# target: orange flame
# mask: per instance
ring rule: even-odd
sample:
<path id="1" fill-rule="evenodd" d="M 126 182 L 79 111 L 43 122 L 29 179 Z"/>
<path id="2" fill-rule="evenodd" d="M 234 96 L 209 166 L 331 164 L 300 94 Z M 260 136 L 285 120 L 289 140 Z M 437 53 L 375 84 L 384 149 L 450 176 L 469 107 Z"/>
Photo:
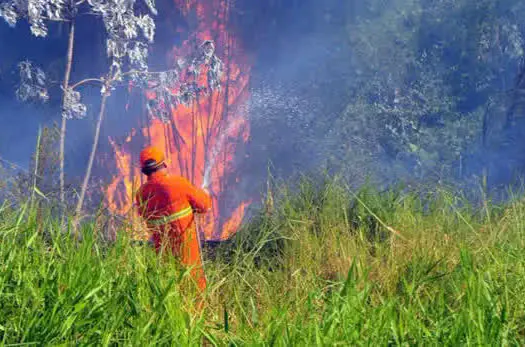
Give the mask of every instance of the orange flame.
<path id="1" fill-rule="evenodd" d="M 221 89 L 217 90 L 188 107 L 181 105 L 171 111 L 171 122 L 167 124 L 155 119 L 139 131 L 152 145 L 165 149 L 167 163 L 171 173 L 185 176 L 197 186 L 201 186 L 206 165 L 210 162 L 213 149 L 219 149 L 211 171 L 209 189 L 213 198 L 213 214 L 205 217 L 203 227 L 206 239 L 226 239 L 233 235 L 241 224 L 245 209 L 251 202 L 240 202 L 229 216 L 225 216 L 224 204 L 220 204 L 221 195 L 226 192 L 225 178 L 232 170 L 236 143 L 228 142 L 221 144 L 217 143 L 224 131 L 228 129 L 227 137 L 246 142 L 249 136 L 249 126 L 242 107 L 235 107 L 245 102 L 248 97 L 249 67 L 238 52 L 235 37 L 225 29 L 229 10 L 227 0 L 210 0 L 206 1 L 188 0 L 176 0 L 184 15 L 197 17 L 197 21 L 194 36 L 198 41 L 213 40 L 225 67 Z M 140 170 L 136 164 L 138 153 L 131 153 L 128 146 L 138 134 L 134 128 L 121 146 L 109 138 L 116 160 L 115 164 L 117 172 L 106 191 L 106 201 L 109 208 L 114 214 L 125 215 L 132 207 L 134 194 L 142 182 Z M 170 55 L 173 58 L 178 58 L 189 52 L 190 40 L 186 40 L 181 47 L 174 47 Z M 145 93 L 148 99 L 156 97 L 150 93 Z M 232 210 L 230 205 L 227 210 Z"/>

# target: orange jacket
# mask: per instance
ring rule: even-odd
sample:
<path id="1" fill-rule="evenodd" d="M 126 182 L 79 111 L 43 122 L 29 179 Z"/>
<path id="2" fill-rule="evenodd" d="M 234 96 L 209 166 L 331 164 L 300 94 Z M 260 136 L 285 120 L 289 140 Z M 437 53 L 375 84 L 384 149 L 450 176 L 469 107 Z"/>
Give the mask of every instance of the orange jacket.
<path id="1" fill-rule="evenodd" d="M 193 267 L 191 272 L 202 292 L 206 287 L 206 279 L 202 266 L 201 255 L 193 212 L 206 212 L 211 209 L 212 204 L 210 196 L 201 189 L 195 187 L 183 177 L 171 176 L 160 170 L 148 177 L 148 181 L 142 185 L 136 196 L 136 201 L 139 208 L 139 213 L 149 225 L 157 253 L 163 245 L 171 249 L 173 254 L 180 257 L 183 265 Z"/>
<path id="2" fill-rule="evenodd" d="M 194 217 L 193 212 L 201 213 L 206 212 L 212 208 L 212 202 L 210 197 L 205 191 L 194 186 L 185 178 L 178 176 L 172 176 L 163 171 L 159 171 L 148 177 L 148 181 L 141 186 L 136 196 L 136 201 L 139 208 L 140 215 L 148 221 L 153 222 L 163 217 L 169 217 L 182 212 L 181 217 L 176 220 L 173 224 L 177 226 L 178 232 L 182 232 L 188 228 L 194 221 Z M 183 212 L 188 210 L 188 214 Z"/>

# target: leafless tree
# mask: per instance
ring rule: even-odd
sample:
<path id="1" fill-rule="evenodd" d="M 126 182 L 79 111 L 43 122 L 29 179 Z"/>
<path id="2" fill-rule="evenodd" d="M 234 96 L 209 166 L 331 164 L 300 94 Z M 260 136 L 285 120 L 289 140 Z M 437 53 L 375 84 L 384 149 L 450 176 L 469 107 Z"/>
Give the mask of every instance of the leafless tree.
<path id="1" fill-rule="evenodd" d="M 64 160 L 66 129 L 67 120 L 75 116 L 73 115 L 84 116 L 86 111 L 83 107 L 69 108 L 77 106 L 71 99 L 71 95 L 68 94 L 71 72 L 73 61 L 73 52 L 75 32 L 75 20 L 80 8 L 85 2 L 85 0 L 10 0 L 0 4 L 0 17 L 3 17 L 10 26 L 14 27 L 19 20 L 26 19 L 29 23 L 32 34 L 38 37 L 46 37 L 48 33 L 47 22 L 69 22 L 68 44 L 66 54 L 66 64 L 62 84 L 62 114 L 60 138 L 59 163 L 60 167 L 60 203 L 65 213 L 64 170 Z M 29 83 L 36 81 L 33 79 L 24 79 L 22 75 L 22 71 L 26 72 L 25 77 L 28 71 L 32 71 L 32 65 L 27 62 L 20 65 L 21 71 L 21 87 L 18 94 L 19 98 L 25 101 L 30 98 L 36 97 L 41 100 L 45 94 L 47 101 L 47 90 L 41 82 L 44 75 L 40 69 L 37 74 L 40 78 L 36 80 L 39 83 L 33 84 Z M 46 94 L 41 93 L 46 90 Z"/>
<path id="2" fill-rule="evenodd" d="M 149 72 L 147 62 L 149 45 L 154 42 L 155 24 L 153 17 L 158 13 L 153 0 L 142 0 L 147 9 L 147 13 L 138 12 L 137 0 L 27 0 L 11 0 L 0 5 L 0 14 L 11 26 L 15 25 L 18 19 L 24 18 L 28 20 L 32 33 L 36 36 L 43 37 L 47 35 L 46 21 L 66 21 L 70 23 L 70 27 L 65 71 L 62 86 L 62 122 L 60 142 L 60 202 L 64 206 L 64 148 L 67 120 L 84 118 L 87 113 L 87 106 L 82 103 L 81 88 L 89 84 L 98 84 L 101 89 L 101 98 L 91 151 L 75 211 L 74 225 L 78 225 L 81 215 L 85 196 L 90 179 L 108 99 L 115 87 L 132 84 L 137 87 L 147 89 L 155 93 L 156 99 L 148 104 L 148 112 L 166 122 L 170 120 L 167 115 L 171 109 L 180 104 L 190 105 L 199 95 L 207 95 L 213 90 L 219 88 L 223 70 L 223 62 L 216 56 L 215 46 L 212 41 L 205 41 L 191 53 L 190 57 L 180 57 L 174 67 L 166 71 L 158 72 Z M 106 34 L 106 50 L 110 63 L 107 72 L 101 76 L 85 79 L 74 83 L 70 82 L 71 67 L 73 63 L 73 51 L 75 28 L 75 18 L 81 10 L 103 20 Z M 31 99 L 47 100 L 46 78 L 43 71 L 29 62 L 23 62 L 19 65 L 21 78 L 20 86 L 17 92 L 20 99 L 25 101 Z M 205 73 L 207 77 L 205 85 L 198 84 L 200 73 Z"/>

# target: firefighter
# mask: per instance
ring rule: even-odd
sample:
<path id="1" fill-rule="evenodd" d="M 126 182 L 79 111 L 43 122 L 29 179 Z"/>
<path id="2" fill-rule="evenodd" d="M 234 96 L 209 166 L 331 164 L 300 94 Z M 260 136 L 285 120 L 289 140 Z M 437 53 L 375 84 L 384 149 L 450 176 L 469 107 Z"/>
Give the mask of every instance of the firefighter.
<path id="1" fill-rule="evenodd" d="M 163 152 L 156 147 L 150 146 L 143 149 L 140 155 L 141 172 L 147 176 L 147 181 L 142 185 L 137 193 L 136 198 L 140 216 L 144 218 L 152 235 L 152 240 L 157 252 L 166 249 L 179 258 L 184 266 L 191 268 L 191 274 L 201 292 L 206 289 L 206 280 L 203 267 L 200 247 L 195 220 L 195 213 L 207 213 L 211 208 L 211 197 L 207 191 L 196 187 L 183 177 L 168 175 Z"/>

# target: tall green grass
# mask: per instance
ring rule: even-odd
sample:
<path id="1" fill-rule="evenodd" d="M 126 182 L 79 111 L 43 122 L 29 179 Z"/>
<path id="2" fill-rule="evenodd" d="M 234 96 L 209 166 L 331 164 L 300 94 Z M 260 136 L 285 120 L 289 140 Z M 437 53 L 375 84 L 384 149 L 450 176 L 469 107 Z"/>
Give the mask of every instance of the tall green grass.
<path id="1" fill-rule="evenodd" d="M 123 229 L 115 243 L 107 244 L 97 239 L 94 225 L 84 225 L 82 242 L 78 242 L 60 228 L 60 220 L 27 207 L 15 211 L 6 207 L 0 209 L 0 340 L 3 344 L 94 345 L 248 345 L 252 346 L 375 345 L 522 345 L 525 337 L 525 202 L 517 198 L 503 206 L 493 206 L 489 202 L 473 206 L 453 192 L 441 190 L 423 195 L 399 190 L 380 193 L 368 187 L 354 193 L 336 180 L 314 181 L 303 180 L 294 192 L 282 188 L 274 197 L 274 203 L 256 216 L 230 241 L 206 251 L 206 268 L 209 284 L 204 311 L 195 310 L 195 291 L 188 284 L 188 270 L 180 268 L 174 258 L 157 256 L 148 246 L 133 245 Z"/>

